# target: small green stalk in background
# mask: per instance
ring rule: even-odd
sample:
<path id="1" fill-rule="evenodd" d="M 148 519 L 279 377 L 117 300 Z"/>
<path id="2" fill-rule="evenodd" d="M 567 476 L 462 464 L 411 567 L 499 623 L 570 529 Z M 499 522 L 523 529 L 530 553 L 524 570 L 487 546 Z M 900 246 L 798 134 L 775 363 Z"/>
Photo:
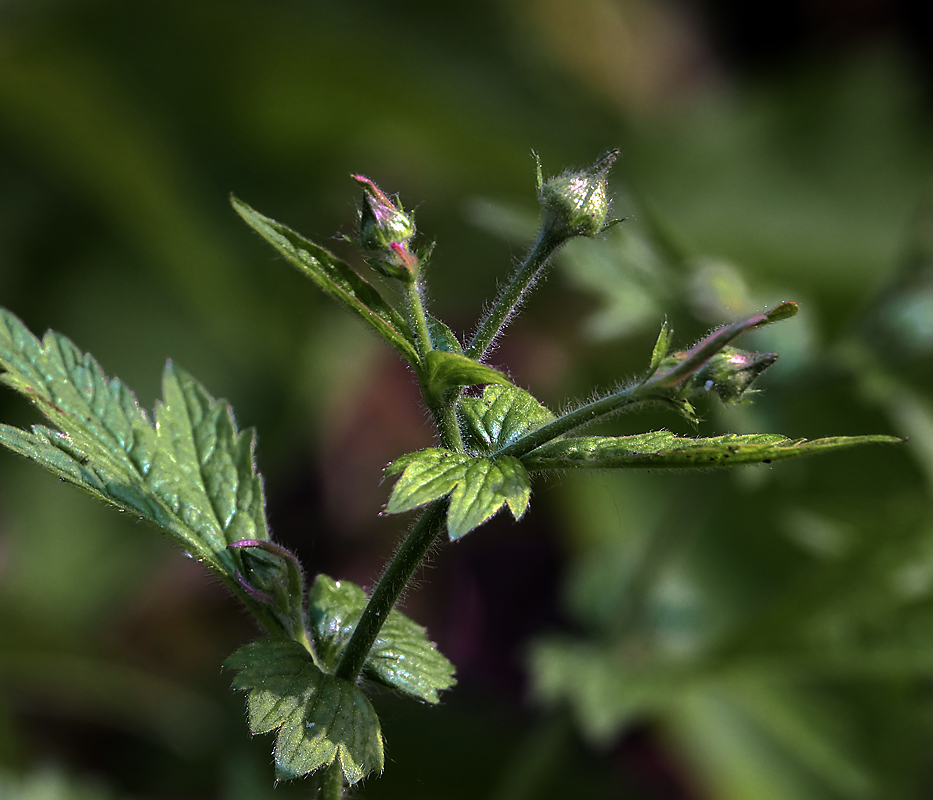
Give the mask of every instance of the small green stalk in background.
<path id="1" fill-rule="evenodd" d="M 318 573 L 310 583 L 294 555 L 272 541 L 266 521 L 262 481 L 253 460 L 254 434 L 237 431 L 230 408 L 175 365 L 166 366 L 163 397 L 150 418 L 119 379 L 109 380 L 94 360 L 56 332 L 38 340 L 9 312 L 0 310 L 0 380 L 29 399 L 52 424 L 25 430 L 0 424 L 0 442 L 95 496 L 158 526 L 227 585 L 264 627 L 269 636 L 244 646 L 224 663 L 235 674 L 233 688 L 246 692 L 250 732 L 275 734 L 275 777 L 284 780 L 317 773 L 322 797 L 337 800 L 348 786 L 384 769 L 380 721 L 365 691 L 371 681 L 432 704 L 454 683 L 454 669 L 417 624 L 394 608 L 431 547 L 445 530 L 452 540 L 468 534 L 505 507 L 518 520 L 530 506 L 532 473 L 573 468 L 696 468 L 761 463 L 872 442 L 898 441 L 886 436 L 839 437 L 806 442 L 768 433 L 691 439 L 659 431 L 624 437 L 576 435 L 584 428 L 621 411 L 659 403 L 693 418 L 692 399 L 713 393 L 726 403 L 746 402 L 753 382 L 777 356 L 734 349 L 730 343 L 745 331 L 793 316 L 798 306 L 790 302 L 719 328 L 688 350 L 671 352 L 672 331 L 664 324 L 643 378 L 558 416 L 483 360 L 559 248 L 575 237 L 597 237 L 610 228 L 608 174 L 619 153 L 612 150 L 590 167 L 544 180 L 538 165 L 538 195 L 544 217 L 534 246 L 479 323 L 467 347 L 424 306 L 423 275 L 430 248 L 415 249 L 415 219 L 367 177 L 352 176 L 364 188 L 356 243 L 366 263 L 400 290 L 390 299 L 343 260 L 234 198 L 234 209 L 261 237 L 320 288 L 359 317 L 409 364 L 438 429 L 438 446 L 400 456 L 385 471 L 398 477 L 385 508 L 389 514 L 424 509 L 368 597 L 359 586 Z M 467 386 L 484 386 L 482 392 L 463 393 Z"/>

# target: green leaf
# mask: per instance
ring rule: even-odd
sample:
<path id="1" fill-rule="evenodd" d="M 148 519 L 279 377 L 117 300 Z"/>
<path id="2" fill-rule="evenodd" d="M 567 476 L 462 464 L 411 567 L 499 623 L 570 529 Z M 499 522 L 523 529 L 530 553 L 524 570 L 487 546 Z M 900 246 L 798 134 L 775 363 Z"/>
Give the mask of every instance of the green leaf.
<path id="1" fill-rule="evenodd" d="M 465 397 L 460 400 L 458 408 L 466 446 L 472 451 L 485 455 L 490 455 L 520 439 L 527 434 L 555 420 L 555 416 L 529 393 L 515 386 L 487 386 L 481 398 Z"/>
<path id="2" fill-rule="evenodd" d="M 453 666 L 427 637 L 425 630 L 399 611 L 393 610 L 381 629 L 364 666 L 364 676 L 432 704 L 439 702 L 438 692 L 455 685 Z M 317 652 L 327 669 L 335 668 L 340 654 L 350 638 L 368 600 L 362 588 L 346 580 L 336 581 L 321 573 L 309 593 L 309 614 Z"/>
<path id="3" fill-rule="evenodd" d="M 454 332 L 442 321 L 426 313 L 427 322 L 433 348 L 439 350 L 462 355 L 463 349 L 461 342 Z"/>
<path id="4" fill-rule="evenodd" d="M 431 350 L 426 357 L 426 387 L 435 397 L 441 397 L 446 390 L 455 387 L 482 384 L 498 384 L 511 385 L 510 381 L 506 375 L 486 365 L 460 354 L 443 350 Z"/>
<path id="5" fill-rule="evenodd" d="M 243 589 L 237 577 L 244 570 L 244 555 L 229 551 L 228 544 L 243 540 L 269 540 L 261 477 L 254 467 L 254 432 L 238 432 L 229 405 L 213 399 L 191 376 L 169 362 L 163 375 L 164 400 L 157 403 L 154 426 L 131 392 L 119 379 L 108 379 L 92 356 L 81 353 L 67 338 L 50 331 L 40 343 L 14 315 L 0 308 L 0 365 L 5 371 L 0 380 L 28 398 L 59 430 L 37 425 L 28 431 L 0 424 L 0 443 L 44 466 L 60 478 L 161 527 L 190 554 L 203 561 L 243 597 Z M 300 596 L 287 607 L 280 605 L 275 611 L 290 619 L 300 618 Z M 288 566 L 280 560 L 278 567 L 267 565 L 266 573 L 277 568 L 287 582 Z"/>
<path id="6" fill-rule="evenodd" d="M 234 208 L 247 223 L 289 261 L 328 294 L 342 303 L 358 315 L 413 366 L 420 364 L 414 339 L 407 321 L 389 304 L 378 291 L 347 264 L 325 249 L 307 240 L 291 229 L 259 213 L 232 195 L 231 202 Z"/>
<path id="7" fill-rule="evenodd" d="M 775 434 L 726 435 L 702 439 L 681 438 L 665 430 L 650 433 L 619 437 L 580 437 L 555 440 L 535 449 L 522 459 L 528 470 L 583 468 L 682 468 L 726 467 L 744 464 L 764 463 L 818 453 L 827 452 L 868 443 L 900 443 L 900 438 L 880 435 L 824 438 L 816 440 L 791 439 Z"/>
<path id="8" fill-rule="evenodd" d="M 431 448 L 407 454 L 386 467 L 386 475 L 402 473 L 393 490 L 386 508 L 386 513 L 402 513 L 449 495 L 448 530 L 451 539 L 456 540 L 485 522 L 506 505 L 517 521 L 528 508 L 530 497 L 530 481 L 526 469 L 517 458 L 507 456 L 496 459 L 459 454 L 444 450 Z"/>
<path id="9" fill-rule="evenodd" d="M 369 701 L 355 684 L 325 673 L 315 663 L 310 653 L 301 645 L 290 639 L 264 639 L 244 646 L 224 662 L 224 667 L 239 671 L 231 688 L 248 692 L 248 721 L 252 734 L 276 732 L 274 754 L 276 778 L 284 780 L 300 777 L 332 763 L 337 759 L 348 783 L 355 784 L 373 772 L 381 772 L 384 763 L 382 738 L 379 720 Z"/>

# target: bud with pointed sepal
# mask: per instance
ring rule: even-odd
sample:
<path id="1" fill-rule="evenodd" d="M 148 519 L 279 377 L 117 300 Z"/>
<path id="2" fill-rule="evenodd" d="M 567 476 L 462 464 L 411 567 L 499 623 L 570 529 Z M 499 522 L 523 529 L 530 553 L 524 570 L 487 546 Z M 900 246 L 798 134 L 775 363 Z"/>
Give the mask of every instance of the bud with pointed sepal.
<path id="1" fill-rule="evenodd" d="M 538 165 L 538 196 L 546 215 L 543 225 L 556 237 L 565 239 L 577 236 L 595 237 L 606 228 L 610 207 L 607 177 L 610 169 L 619 156 L 619 150 L 610 150 L 589 168 L 564 173 L 546 181 L 542 180 L 540 161 Z"/>
<path id="2" fill-rule="evenodd" d="M 687 396 L 695 396 L 699 393 L 708 392 L 716 393 L 723 402 L 733 404 L 748 402 L 744 396 L 756 379 L 775 362 L 778 356 L 776 353 L 761 353 L 730 347 L 725 347 L 714 356 L 684 384 L 683 390 Z"/>
<path id="3" fill-rule="evenodd" d="M 391 199 L 371 180 L 361 175 L 351 175 L 364 189 L 364 197 L 360 209 L 358 244 L 373 256 L 368 261 L 378 271 L 387 276 L 409 283 L 415 279 L 419 260 L 410 250 L 410 242 L 415 233 L 414 219 L 405 213 L 400 203 Z"/>

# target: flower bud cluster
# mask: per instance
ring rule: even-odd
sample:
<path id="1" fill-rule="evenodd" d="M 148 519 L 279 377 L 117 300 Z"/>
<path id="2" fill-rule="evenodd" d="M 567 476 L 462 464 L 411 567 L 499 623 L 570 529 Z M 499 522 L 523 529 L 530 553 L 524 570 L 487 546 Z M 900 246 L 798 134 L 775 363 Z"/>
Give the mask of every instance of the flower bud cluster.
<path id="1" fill-rule="evenodd" d="M 352 175 L 354 179 L 364 188 L 364 196 L 360 209 L 359 229 L 357 244 L 371 255 L 369 263 L 382 274 L 410 284 L 417 276 L 419 261 L 410 248 L 410 243 L 415 233 L 414 219 L 406 213 L 398 201 L 393 202 L 373 181 L 361 175 Z"/>

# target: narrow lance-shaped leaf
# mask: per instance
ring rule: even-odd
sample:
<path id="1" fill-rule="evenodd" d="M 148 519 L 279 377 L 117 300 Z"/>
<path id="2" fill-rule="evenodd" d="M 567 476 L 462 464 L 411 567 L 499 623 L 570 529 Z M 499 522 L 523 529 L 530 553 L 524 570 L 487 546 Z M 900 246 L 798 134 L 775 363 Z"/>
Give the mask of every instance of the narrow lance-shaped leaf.
<path id="1" fill-rule="evenodd" d="M 386 468 L 386 475 L 402 473 L 394 488 L 386 507 L 386 513 L 400 513 L 420 507 L 434 500 L 450 496 L 448 515 L 448 531 L 451 539 L 457 539 L 485 522 L 506 504 L 516 521 L 526 512 L 530 498 L 530 481 L 526 469 L 518 459 L 507 456 L 494 459 L 460 454 L 445 450 L 431 448 L 402 456 Z"/>
<path id="2" fill-rule="evenodd" d="M 694 439 L 679 437 L 667 431 L 658 431 L 639 435 L 616 437 L 576 437 L 552 441 L 536 449 L 522 459 L 527 470 L 582 468 L 708 468 L 764 463 L 837 450 L 868 443 L 898 443 L 900 439 L 888 436 L 859 436 L 826 438 L 810 441 L 803 439 L 794 440 L 775 434 L 726 435 L 717 437 Z"/>
<path id="3" fill-rule="evenodd" d="M 419 359 L 409 325 L 401 315 L 389 305 L 378 291 L 347 264 L 325 249 L 311 242 L 286 226 L 259 213 L 235 197 L 231 197 L 232 206 L 248 224 L 297 268 L 327 293 L 357 314 L 412 365 L 417 367 Z"/>
<path id="4" fill-rule="evenodd" d="M 425 630 L 399 611 L 393 610 L 382 627 L 362 669 L 364 676 L 430 703 L 438 703 L 438 692 L 455 685 L 454 668 L 427 637 Z M 327 669 L 335 669 L 341 652 L 348 642 L 369 599 L 360 587 L 346 580 L 336 581 L 323 574 L 318 576 L 309 594 L 309 614 L 317 653 Z"/>
<path id="5" fill-rule="evenodd" d="M 83 354 L 67 338 L 50 331 L 40 343 L 15 316 L 0 308 L 0 366 L 5 370 L 0 380 L 28 398 L 59 430 L 37 425 L 30 432 L 0 424 L 0 443 L 44 466 L 58 476 L 104 500 L 160 526 L 187 551 L 203 561 L 246 599 L 237 578 L 243 564 L 242 555 L 228 550 L 228 544 L 241 540 L 269 540 L 262 483 L 253 461 L 253 431 L 238 432 L 229 405 L 213 399 L 191 376 L 170 363 L 164 373 L 164 400 L 157 405 L 155 427 L 137 403 L 134 394 L 117 379 L 109 379 L 90 355 Z M 300 596 L 272 611 L 290 628 L 300 617 Z M 276 569 L 288 580 L 286 564 L 281 563 Z"/>
<path id="6" fill-rule="evenodd" d="M 381 772 L 384 762 L 383 745 L 379 720 L 372 706 L 359 687 L 353 683 L 323 672 L 303 646 L 289 639 L 265 639 L 246 645 L 225 661 L 224 667 L 238 671 L 232 688 L 247 692 L 249 728 L 253 734 L 275 733 L 274 757 L 276 777 L 285 780 L 297 778 L 338 761 L 348 783 L 355 784 L 371 773 Z"/>

